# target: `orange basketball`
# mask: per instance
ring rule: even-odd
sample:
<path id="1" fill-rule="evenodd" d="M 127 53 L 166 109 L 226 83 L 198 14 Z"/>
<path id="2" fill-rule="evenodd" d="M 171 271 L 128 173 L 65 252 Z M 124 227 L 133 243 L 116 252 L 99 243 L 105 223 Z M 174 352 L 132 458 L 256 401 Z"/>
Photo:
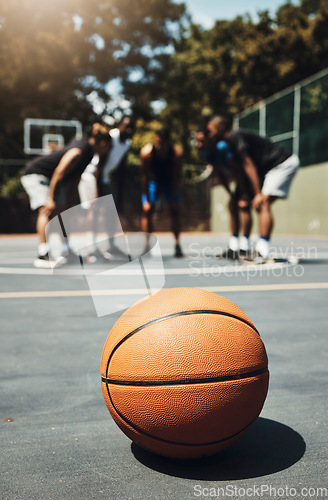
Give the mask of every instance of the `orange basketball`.
<path id="1" fill-rule="evenodd" d="M 260 413 L 266 397 L 269 377 L 267 356 L 264 345 L 254 325 L 239 307 L 225 298 L 203 290 L 191 288 L 166 289 L 138 302 L 122 314 L 109 334 L 103 350 L 101 362 L 102 389 L 106 404 L 115 422 L 130 439 L 142 447 L 160 455 L 176 458 L 195 458 L 215 453 L 233 444 L 250 428 Z"/>

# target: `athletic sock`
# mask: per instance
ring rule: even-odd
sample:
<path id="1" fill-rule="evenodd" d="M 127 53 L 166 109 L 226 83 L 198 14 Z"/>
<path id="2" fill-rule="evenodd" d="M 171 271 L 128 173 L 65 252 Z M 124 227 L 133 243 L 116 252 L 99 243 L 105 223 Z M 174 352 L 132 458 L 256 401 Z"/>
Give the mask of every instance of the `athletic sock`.
<path id="1" fill-rule="evenodd" d="M 48 253 L 49 249 L 49 247 L 48 243 L 39 243 L 38 248 L 38 252 L 39 256 L 44 256 Z"/>
<path id="2" fill-rule="evenodd" d="M 270 245 L 270 240 L 269 238 L 260 236 L 257 242 L 256 246 L 256 250 L 262 257 L 266 259 L 269 255 Z"/>
<path id="3" fill-rule="evenodd" d="M 229 239 L 229 249 L 233 251 L 234 252 L 238 252 L 239 248 L 239 240 L 237 235 L 231 235 Z"/>
<path id="4" fill-rule="evenodd" d="M 247 252 L 251 249 L 250 248 L 249 236 L 243 235 L 242 235 L 239 240 L 239 246 L 240 250 Z"/>

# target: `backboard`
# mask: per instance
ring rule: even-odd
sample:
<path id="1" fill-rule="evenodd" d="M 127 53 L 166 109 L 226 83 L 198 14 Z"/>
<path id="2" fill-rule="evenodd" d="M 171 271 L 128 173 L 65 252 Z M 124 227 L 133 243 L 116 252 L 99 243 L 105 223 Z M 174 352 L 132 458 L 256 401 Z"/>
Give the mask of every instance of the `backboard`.
<path id="1" fill-rule="evenodd" d="M 37 155 L 47 154 L 54 150 L 62 147 L 69 143 L 73 139 L 82 139 L 82 126 L 80 122 L 75 120 L 34 119 L 29 118 L 24 120 L 24 151 L 26 154 Z"/>

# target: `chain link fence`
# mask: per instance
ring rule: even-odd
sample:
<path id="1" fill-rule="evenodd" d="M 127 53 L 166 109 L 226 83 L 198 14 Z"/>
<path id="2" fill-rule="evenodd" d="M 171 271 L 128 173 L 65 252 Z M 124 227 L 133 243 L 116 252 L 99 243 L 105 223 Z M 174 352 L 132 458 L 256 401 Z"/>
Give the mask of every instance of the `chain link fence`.
<path id="1" fill-rule="evenodd" d="M 234 127 L 247 129 L 268 137 L 273 141 L 278 143 L 292 153 L 297 154 L 300 158 L 301 166 L 307 166 L 314 165 L 328 161 L 328 68 L 267 99 L 246 110 L 235 117 Z"/>

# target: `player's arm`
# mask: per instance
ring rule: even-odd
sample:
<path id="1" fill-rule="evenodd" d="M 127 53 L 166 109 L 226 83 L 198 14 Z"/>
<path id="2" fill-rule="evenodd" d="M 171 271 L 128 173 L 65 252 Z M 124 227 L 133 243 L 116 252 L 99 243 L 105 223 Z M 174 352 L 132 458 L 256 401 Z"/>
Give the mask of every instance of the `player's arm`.
<path id="1" fill-rule="evenodd" d="M 232 195 L 231 190 L 229 185 L 229 181 L 227 176 L 223 169 L 220 165 L 216 163 L 216 164 L 213 165 L 216 182 L 217 184 L 221 184 L 226 190 L 230 195 Z"/>
<path id="2" fill-rule="evenodd" d="M 81 176 L 79 175 L 74 177 L 70 180 L 70 181 L 66 191 L 67 203 L 68 207 L 72 207 L 74 203 L 74 202 L 78 196 L 78 185 L 80 181 Z"/>
<path id="3" fill-rule="evenodd" d="M 141 179 L 141 184 L 143 199 L 144 197 L 147 201 L 143 202 L 143 209 L 147 211 L 150 210 L 151 206 L 149 199 L 149 189 L 150 169 L 151 157 L 152 145 L 148 144 L 142 148 L 140 154 Z"/>
<path id="4" fill-rule="evenodd" d="M 215 150 L 212 150 L 213 161 L 214 171 L 214 179 L 225 188 L 228 193 L 232 197 L 232 193 L 229 184 L 231 176 L 233 173 L 231 168 L 228 175 L 226 166 L 230 167 L 229 161 L 232 157 L 232 154 L 226 141 L 220 140 L 215 146 Z"/>
<path id="5" fill-rule="evenodd" d="M 246 175 L 243 169 L 240 164 L 236 160 L 233 156 L 229 160 L 229 167 L 235 180 L 237 184 L 239 189 L 240 195 L 238 202 L 239 208 L 248 208 L 250 201 L 249 191 L 248 187 L 246 183 Z"/>
<path id="6" fill-rule="evenodd" d="M 58 186 L 69 174 L 73 172 L 79 163 L 82 156 L 82 150 L 79 148 L 73 148 L 68 150 L 62 158 L 53 173 L 49 186 L 48 201 L 43 210 L 47 215 L 51 215 L 56 208 L 55 197 L 56 191 Z"/>
<path id="7" fill-rule="evenodd" d="M 263 202 L 263 195 L 261 191 L 261 185 L 256 166 L 251 158 L 247 153 L 248 152 L 243 151 L 240 155 L 242 162 L 243 167 L 245 172 L 251 183 L 255 195 L 252 201 L 253 207 L 258 211 L 260 210 Z"/>

